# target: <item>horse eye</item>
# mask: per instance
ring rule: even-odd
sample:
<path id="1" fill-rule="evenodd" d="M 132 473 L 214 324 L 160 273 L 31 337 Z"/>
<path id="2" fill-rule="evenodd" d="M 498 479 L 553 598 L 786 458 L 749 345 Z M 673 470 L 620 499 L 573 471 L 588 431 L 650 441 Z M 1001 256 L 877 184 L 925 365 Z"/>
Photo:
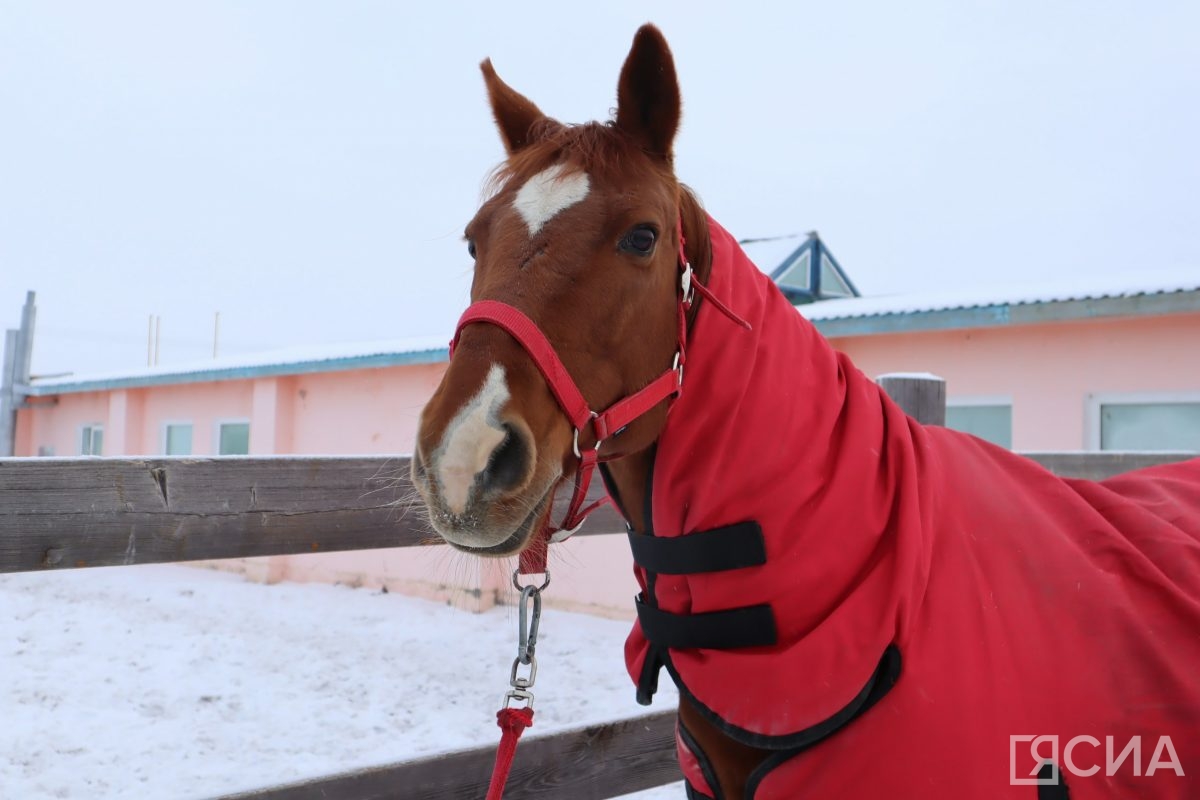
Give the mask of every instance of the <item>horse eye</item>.
<path id="1" fill-rule="evenodd" d="M 646 226 L 639 226 L 628 232 L 620 243 L 620 248 L 625 251 L 639 255 L 649 255 L 653 250 L 657 236 L 655 230 Z"/>
<path id="2" fill-rule="evenodd" d="M 473 239 L 467 239 L 467 246 L 468 252 L 473 261 L 476 257 L 476 247 L 475 243 Z"/>

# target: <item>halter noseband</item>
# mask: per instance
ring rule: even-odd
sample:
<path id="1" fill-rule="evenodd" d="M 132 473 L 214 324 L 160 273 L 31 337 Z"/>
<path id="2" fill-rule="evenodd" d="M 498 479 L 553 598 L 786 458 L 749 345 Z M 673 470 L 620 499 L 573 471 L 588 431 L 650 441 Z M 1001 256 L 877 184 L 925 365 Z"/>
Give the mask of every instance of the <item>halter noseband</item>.
<path id="1" fill-rule="evenodd" d="M 550 541 L 562 541 L 577 532 L 591 512 L 609 500 L 606 496 L 586 506 L 584 502 L 597 464 L 615 457 L 601 459 L 598 451 L 604 441 L 665 400 L 681 395 L 686 360 L 687 316 L 697 291 L 727 317 L 749 331 L 750 325 L 714 297 L 696 278 L 686 254 L 681 218 L 677 221 L 679 281 L 678 303 L 677 348 L 671 367 L 640 390 L 615 402 L 601 413 L 593 411 L 547 338 L 534 321 L 514 306 L 495 300 L 481 300 L 469 306 L 460 319 L 450 346 L 451 359 L 464 327 L 474 323 L 491 323 L 511 335 L 525 350 L 534 362 L 573 428 L 574 455 L 581 461 L 574 477 L 573 493 L 564 519 L 556 527 L 548 519 L 534 539 L 521 554 L 519 571 L 523 574 L 544 572 L 547 546 Z M 580 435 L 590 426 L 593 440 L 592 447 L 580 450 Z"/>

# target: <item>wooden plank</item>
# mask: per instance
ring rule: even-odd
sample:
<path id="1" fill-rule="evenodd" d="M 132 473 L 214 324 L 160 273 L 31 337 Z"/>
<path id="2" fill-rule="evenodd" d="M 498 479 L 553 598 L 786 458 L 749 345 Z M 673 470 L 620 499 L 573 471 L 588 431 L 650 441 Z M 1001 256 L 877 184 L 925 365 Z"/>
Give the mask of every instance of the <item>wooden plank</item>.
<path id="1" fill-rule="evenodd" d="M 408 457 L 297 457 L 0 459 L 0 573 L 44 569 L 124 565 L 439 544 L 408 480 Z M 623 524 L 610 507 L 590 518 L 581 534 L 623 531 Z M 603 490 L 597 481 L 592 495 L 599 497 Z"/>
<path id="2" fill-rule="evenodd" d="M 1030 452 L 1022 454 L 1037 462 L 1055 474 L 1064 477 L 1091 480 L 1102 480 L 1129 471 L 1196 458 L 1200 454 L 1188 452 L 1145 452 L 1107 451 L 1103 452 Z"/>
<path id="3" fill-rule="evenodd" d="M 123 565 L 438 544 L 408 481 L 407 457 L 156 458 L 0 459 L 0 573 L 46 569 Z M 1030 457 L 1062 476 L 1101 479 L 1124 471 L 1189 458 L 1187 453 L 1104 453 L 1033 453 Z M 604 507 L 587 520 L 581 535 L 622 532 L 624 523 L 611 507 Z M 604 489 L 595 481 L 590 497 L 597 498 Z"/>
<path id="4" fill-rule="evenodd" d="M 945 425 L 946 411 L 946 395 L 945 380 L 934 375 L 921 373 L 889 373 L 877 377 L 876 381 L 899 406 L 911 417 L 922 424 Z"/>
<path id="5" fill-rule="evenodd" d="M 567 798 L 574 800 L 602 800 L 682 780 L 676 758 L 674 735 L 675 714 L 674 710 L 538 737 L 529 734 L 519 743 L 504 800 L 543 800 Z M 424 800 L 478 800 L 485 795 L 495 757 L 495 746 L 489 746 L 229 796 L 219 800 Z"/>

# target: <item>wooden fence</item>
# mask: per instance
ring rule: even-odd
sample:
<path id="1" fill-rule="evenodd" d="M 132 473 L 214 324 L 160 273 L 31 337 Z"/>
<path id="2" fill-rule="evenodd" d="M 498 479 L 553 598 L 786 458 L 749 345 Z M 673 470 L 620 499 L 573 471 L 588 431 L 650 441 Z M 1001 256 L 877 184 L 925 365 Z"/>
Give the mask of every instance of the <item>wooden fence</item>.
<path id="1" fill-rule="evenodd" d="M 408 459 L 377 457 L 0 459 L 0 573 L 426 545 L 435 543 L 408 483 Z M 571 797 L 580 800 L 600 800 L 680 780 L 674 749 L 674 712 L 670 710 L 522 741 L 505 797 L 514 800 Z M 490 746 L 235 795 L 225 800 L 379 800 L 398 798 L 478 798 L 484 795 L 495 750 Z M 1098 479 L 1129 470 L 1191 457 L 1184 453 L 1027 453 L 1057 475 Z M 932 424 L 942 423 L 945 411 L 944 384 L 931 376 L 883 376 L 879 382 L 915 419 Z M 623 531 L 623 524 L 607 506 L 588 520 L 581 535 Z"/>

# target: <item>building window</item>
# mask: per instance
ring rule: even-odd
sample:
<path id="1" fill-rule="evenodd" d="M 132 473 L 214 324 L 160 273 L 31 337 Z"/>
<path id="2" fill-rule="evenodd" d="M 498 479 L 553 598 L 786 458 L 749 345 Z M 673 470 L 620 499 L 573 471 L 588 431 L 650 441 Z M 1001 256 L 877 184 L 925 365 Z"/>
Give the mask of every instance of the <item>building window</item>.
<path id="1" fill-rule="evenodd" d="M 84 425 L 81 430 L 80 449 L 80 455 L 86 455 L 98 456 L 103 454 L 103 426 L 99 424 Z"/>
<path id="2" fill-rule="evenodd" d="M 856 295 L 835 268 L 828 256 L 822 253 L 820 260 L 821 267 L 820 278 L 820 292 L 821 296 L 842 297 L 852 297 Z"/>
<path id="3" fill-rule="evenodd" d="M 189 423 L 167 423 L 164 429 L 164 451 L 166 455 L 192 455 L 193 425 Z"/>
<path id="4" fill-rule="evenodd" d="M 778 274 L 775 280 L 781 286 L 791 289 L 810 290 L 811 254 L 806 248 L 794 261 Z"/>
<path id="5" fill-rule="evenodd" d="M 970 434 L 1005 448 L 1012 448 L 1012 408 L 1010 403 L 956 403 L 951 399 L 946 408 L 946 427 Z"/>
<path id="6" fill-rule="evenodd" d="M 1099 450 L 1171 450 L 1200 451 L 1200 400 L 1194 401 L 1134 402 L 1100 402 L 1099 407 Z"/>
<path id="7" fill-rule="evenodd" d="M 218 424 L 218 455 L 245 455 L 249 453 L 249 422 L 226 422 Z"/>

